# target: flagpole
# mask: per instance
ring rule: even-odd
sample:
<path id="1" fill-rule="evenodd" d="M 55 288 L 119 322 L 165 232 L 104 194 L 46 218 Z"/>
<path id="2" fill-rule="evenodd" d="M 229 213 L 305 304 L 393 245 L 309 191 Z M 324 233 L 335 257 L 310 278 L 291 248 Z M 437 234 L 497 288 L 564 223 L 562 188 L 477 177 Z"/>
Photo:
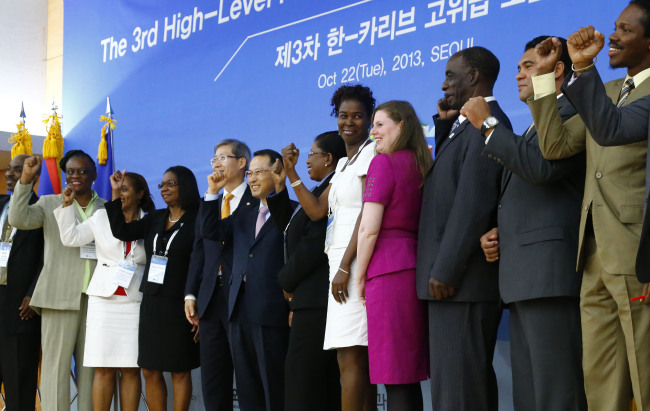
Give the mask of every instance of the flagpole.
<path id="1" fill-rule="evenodd" d="M 110 146 L 111 153 L 110 154 L 111 164 L 112 170 L 115 170 L 114 151 L 114 145 L 112 129 L 111 127 L 108 127 L 109 130 Z M 114 118 L 112 116 L 114 113 L 110 104 L 110 100 L 108 96 L 107 95 L 106 116 L 110 119 Z"/>

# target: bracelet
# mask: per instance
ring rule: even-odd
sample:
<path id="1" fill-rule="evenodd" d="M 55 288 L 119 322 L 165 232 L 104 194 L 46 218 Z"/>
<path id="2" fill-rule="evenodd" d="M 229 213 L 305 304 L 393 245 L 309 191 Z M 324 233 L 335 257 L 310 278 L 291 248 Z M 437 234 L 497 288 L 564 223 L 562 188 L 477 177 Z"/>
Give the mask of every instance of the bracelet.
<path id="1" fill-rule="evenodd" d="M 345 270 L 340 267 L 339 268 L 338 270 L 346 274 L 350 275 L 350 272 L 349 272 Z"/>
<path id="2" fill-rule="evenodd" d="M 295 181 L 296 182 L 291 183 L 291 187 L 295 188 L 296 187 L 302 184 L 302 181 L 299 179 Z"/>
<path id="3" fill-rule="evenodd" d="M 596 59 L 589 65 L 585 67 L 580 69 L 576 69 L 572 63 L 571 67 L 572 71 L 573 71 L 576 73 L 580 73 L 588 70 L 594 67 L 597 61 L 597 57 L 596 55 Z"/>

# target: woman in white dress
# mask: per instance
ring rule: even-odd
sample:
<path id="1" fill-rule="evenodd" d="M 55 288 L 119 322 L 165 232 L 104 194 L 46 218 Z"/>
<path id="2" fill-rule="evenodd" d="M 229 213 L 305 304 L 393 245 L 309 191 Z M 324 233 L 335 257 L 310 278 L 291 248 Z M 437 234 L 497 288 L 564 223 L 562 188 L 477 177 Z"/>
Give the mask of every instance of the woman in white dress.
<path id="1" fill-rule="evenodd" d="M 330 289 L 324 345 L 324 349 L 336 349 L 341 377 L 342 411 L 376 410 L 376 387 L 370 384 L 368 365 L 366 309 L 355 288 L 357 236 L 365 179 L 370 163 L 375 154 L 375 144 L 369 138 L 370 117 L 374 109 L 375 101 L 369 88 L 360 85 L 343 86 L 336 90 L 331 100 L 332 112 L 338 118 L 338 131 L 346 145 L 347 156 L 339 160 L 333 177 L 328 188 L 317 198 L 303 185 L 294 168 L 298 158 L 298 151 L 292 143 L 282 150 L 284 167 L 297 197 L 308 216 L 315 221 L 328 215 L 328 227 L 325 246 L 330 268 Z"/>
<path id="2" fill-rule="evenodd" d="M 121 372 L 120 389 L 121 410 L 134 411 L 138 409 L 141 388 L 140 369 L 137 364 L 139 311 L 142 294 L 139 290 L 146 257 L 141 241 L 126 243 L 113 237 L 105 209 L 97 210 L 89 219 L 80 223 L 76 220 L 73 207 L 74 191 L 68 186 L 63 193 L 63 205 L 53 211 L 58 224 L 62 243 L 71 247 L 82 247 L 94 241 L 97 265 L 87 290 L 89 298 L 86 331 L 84 366 L 95 367 L 93 386 L 93 404 L 95 411 L 109 411 L 114 393 L 117 370 Z M 122 210 L 127 221 L 136 220 L 155 208 L 145 179 L 137 173 L 127 173 L 121 187 L 113 187 L 113 199 L 120 198 L 122 202 Z M 85 250 L 92 252 L 92 245 Z"/>

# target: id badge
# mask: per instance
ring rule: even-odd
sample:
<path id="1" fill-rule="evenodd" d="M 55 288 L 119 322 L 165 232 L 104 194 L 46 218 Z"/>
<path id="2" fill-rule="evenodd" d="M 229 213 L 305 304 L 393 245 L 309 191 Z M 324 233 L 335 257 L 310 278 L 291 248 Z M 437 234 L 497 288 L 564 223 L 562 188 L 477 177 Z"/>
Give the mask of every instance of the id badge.
<path id="1" fill-rule="evenodd" d="M 148 276 L 148 281 L 159 284 L 163 284 L 164 280 L 165 274 L 168 258 L 163 256 L 152 255 L 151 260 Z"/>
<path id="2" fill-rule="evenodd" d="M 124 288 L 128 288 L 135 273 L 136 269 L 136 264 L 131 261 L 124 260 L 116 266 L 111 267 L 113 281 L 115 284 Z"/>
<path id="3" fill-rule="evenodd" d="M 85 259 L 91 259 L 95 260 L 97 259 L 95 242 L 93 241 L 89 243 L 80 247 L 80 258 Z"/>
<path id="4" fill-rule="evenodd" d="M 7 265 L 9 257 L 12 244 L 12 243 L 5 242 L 1 242 L 0 245 L 0 267 L 7 267 Z"/>

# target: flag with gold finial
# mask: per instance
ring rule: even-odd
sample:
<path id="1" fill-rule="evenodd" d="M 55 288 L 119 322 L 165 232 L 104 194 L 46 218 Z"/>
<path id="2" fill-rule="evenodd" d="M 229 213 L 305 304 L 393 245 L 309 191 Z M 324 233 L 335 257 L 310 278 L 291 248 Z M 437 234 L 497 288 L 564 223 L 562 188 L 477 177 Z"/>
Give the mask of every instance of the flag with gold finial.
<path id="1" fill-rule="evenodd" d="M 13 143 L 11 151 L 11 157 L 12 159 L 18 155 L 25 154 L 32 155 L 32 140 L 31 135 L 28 131 L 25 125 L 25 119 L 26 117 L 24 109 L 24 105 L 25 104 L 21 103 L 21 110 L 20 115 L 21 121 L 17 125 L 17 133 L 10 136 L 9 143 Z"/>
<path id="2" fill-rule="evenodd" d="M 95 182 L 94 188 L 98 196 L 107 200 L 111 200 L 112 194 L 112 190 L 110 182 L 110 178 L 114 171 L 113 148 L 113 131 L 116 126 L 117 121 L 113 119 L 113 111 L 107 96 L 106 115 L 100 116 L 100 121 L 105 122 L 101 130 L 100 140 L 97 157 L 97 178 Z"/>
<path id="3" fill-rule="evenodd" d="M 47 136 L 44 141 L 43 146 L 43 163 L 38 192 L 39 196 L 51 194 L 60 194 L 62 191 L 62 186 L 61 171 L 59 167 L 59 162 L 63 155 L 64 151 L 64 141 L 61 132 L 60 116 L 57 112 L 58 106 L 53 98 L 51 110 L 52 114 L 46 117 L 43 121 L 46 125 Z"/>

